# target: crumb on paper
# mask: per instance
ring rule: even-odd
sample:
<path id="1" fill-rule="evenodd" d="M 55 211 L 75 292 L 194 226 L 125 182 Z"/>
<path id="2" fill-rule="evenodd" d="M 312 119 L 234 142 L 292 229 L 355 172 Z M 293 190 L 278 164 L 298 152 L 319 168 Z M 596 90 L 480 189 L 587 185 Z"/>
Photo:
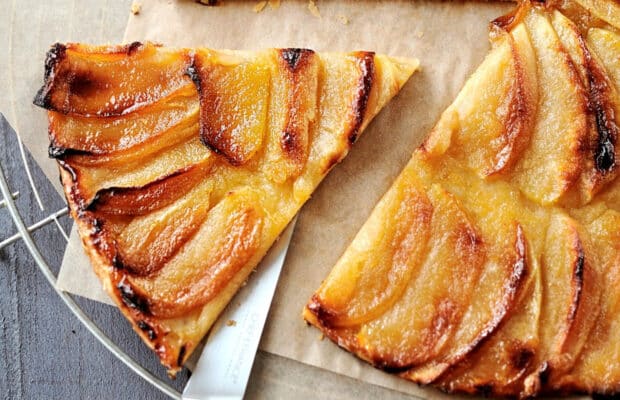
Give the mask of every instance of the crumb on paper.
<path id="1" fill-rule="evenodd" d="M 260 13 L 266 7 L 267 3 L 267 1 L 265 0 L 261 1 L 258 1 L 260 2 L 256 3 L 253 9 L 255 13 Z"/>
<path id="2" fill-rule="evenodd" d="M 321 18 L 321 16 L 318 8 L 314 0 L 309 0 L 308 7 L 308 9 L 315 17 L 320 18 Z"/>
<path id="3" fill-rule="evenodd" d="M 349 21 L 349 20 L 346 16 L 342 15 L 338 15 L 338 20 L 344 25 L 348 25 Z"/>
<path id="4" fill-rule="evenodd" d="M 326 336 L 322 333 L 321 333 L 318 338 L 319 341 L 323 341 L 325 337 Z"/>
<path id="5" fill-rule="evenodd" d="M 418 31 L 414 34 L 419 38 L 422 38 L 424 36 L 424 32 L 422 31 Z"/>
<path id="6" fill-rule="evenodd" d="M 268 3 L 271 9 L 278 9 L 280 6 L 281 1 L 279 0 L 269 0 Z"/>
<path id="7" fill-rule="evenodd" d="M 198 3 L 209 6 L 213 6 L 216 5 L 217 1 L 218 0 L 196 0 Z"/>
<path id="8" fill-rule="evenodd" d="M 236 320 L 231 319 L 226 322 L 226 325 L 230 327 L 235 326 L 236 326 L 237 323 Z"/>
<path id="9" fill-rule="evenodd" d="M 138 15 L 140 12 L 142 8 L 142 4 L 138 2 L 134 2 L 131 6 L 131 13 L 134 15 Z"/>

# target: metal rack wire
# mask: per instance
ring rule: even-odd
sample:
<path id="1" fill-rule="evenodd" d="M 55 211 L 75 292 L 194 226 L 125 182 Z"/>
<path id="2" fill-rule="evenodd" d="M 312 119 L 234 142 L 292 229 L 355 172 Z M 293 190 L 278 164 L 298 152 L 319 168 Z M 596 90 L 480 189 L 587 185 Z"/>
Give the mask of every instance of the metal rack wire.
<path id="1" fill-rule="evenodd" d="M 51 213 L 46 217 L 27 227 L 17 207 L 15 200 L 20 196 L 19 192 L 11 192 L 3 167 L 0 164 L 0 190 L 2 197 L 0 208 L 6 208 L 10 215 L 18 232 L 0 242 L 0 250 L 5 247 L 17 241 L 22 240 L 33 258 L 38 268 L 58 295 L 77 318 L 91 333 L 102 344 L 117 358 L 137 374 L 163 393 L 174 399 L 182 399 L 181 393 L 154 375 L 143 367 L 110 339 L 82 309 L 70 294 L 57 288 L 56 283 L 57 278 L 39 249 L 31 233 L 44 226 L 55 223 L 62 236 L 68 241 L 69 237 L 59 221 L 60 218 L 68 216 L 68 208 L 64 207 Z M 23 165 L 34 196 L 41 211 L 48 213 L 34 182 L 22 140 L 16 131 L 17 140 Z"/>

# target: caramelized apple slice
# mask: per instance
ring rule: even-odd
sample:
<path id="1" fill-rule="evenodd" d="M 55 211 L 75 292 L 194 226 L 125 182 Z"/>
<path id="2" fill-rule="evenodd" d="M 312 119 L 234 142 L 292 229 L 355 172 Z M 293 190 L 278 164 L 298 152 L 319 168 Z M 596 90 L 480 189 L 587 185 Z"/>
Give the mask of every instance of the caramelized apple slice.
<path id="1" fill-rule="evenodd" d="M 348 250 L 335 267 L 331 276 L 322 286 L 316 294 L 310 309 L 319 314 L 320 321 L 323 326 L 334 328 L 353 327 L 377 318 L 389 310 L 402 295 L 412 279 L 416 276 L 424 262 L 427 244 L 430 235 L 433 206 L 423 191 L 423 187 L 411 169 L 406 169 L 379 204 Z"/>
<path id="2" fill-rule="evenodd" d="M 463 317 L 472 296 L 472 291 L 481 272 L 485 257 L 485 247 L 475 227 L 460 207 L 456 199 L 437 184 L 428 188 L 428 197 L 433 208 L 428 246 L 426 259 L 422 263 L 417 277 L 409 282 L 406 289 L 390 309 L 381 316 L 361 326 L 357 338 L 360 348 L 374 364 L 383 368 L 400 369 L 417 365 L 434 357 L 447 343 L 453 336 L 454 330 Z"/>
<path id="3" fill-rule="evenodd" d="M 152 158 L 166 152 L 171 148 L 180 146 L 198 136 L 198 114 L 195 113 L 188 118 L 180 121 L 170 129 L 160 135 L 154 140 L 149 140 L 138 146 L 133 146 L 129 148 L 102 155 L 93 155 L 69 150 L 65 152 L 62 148 L 59 153 L 53 153 L 54 147 L 50 148 L 50 155 L 72 165 L 76 168 L 82 166 L 97 169 L 118 169 L 125 170 L 132 166 L 136 168 L 141 165 L 144 159 Z M 205 152 L 210 152 L 206 147 Z"/>
<path id="4" fill-rule="evenodd" d="M 449 342 L 442 351 L 437 353 L 434 358 L 421 365 L 401 374 L 406 378 L 422 384 L 427 384 L 435 381 L 453 366 L 464 359 L 469 354 L 483 341 L 492 335 L 514 308 L 517 297 L 528 275 L 529 268 L 526 261 L 527 247 L 523 231 L 520 225 L 515 222 L 510 225 L 512 234 L 507 240 L 512 244 L 501 254 L 493 254 L 487 260 L 473 292 L 462 321 L 455 328 L 455 333 Z"/>
<path id="5" fill-rule="evenodd" d="M 50 155 L 57 157 L 69 154 L 85 154 L 102 156 L 133 148 L 139 145 L 143 145 L 147 142 L 162 141 L 160 137 L 184 120 L 191 120 L 194 125 L 198 120 L 198 97 L 194 85 L 190 83 L 159 101 L 122 116 L 106 117 L 87 117 L 76 115 L 68 115 L 56 112 L 49 112 Z"/>
<path id="6" fill-rule="evenodd" d="M 249 161 L 262 146 L 266 123 L 270 85 L 270 74 L 265 62 L 246 57 L 240 53 L 230 54 L 206 50 L 198 50 L 194 57 L 190 72 L 200 96 L 200 136 L 204 144 L 217 153 L 223 156 L 233 165 L 242 165 Z M 258 55 L 255 57 L 265 57 L 265 55 Z"/>
<path id="7" fill-rule="evenodd" d="M 539 337 L 540 345 L 536 354 L 534 371 L 525 380 L 525 395 L 536 395 L 542 388 L 541 376 L 550 374 L 555 370 L 567 370 L 572 364 L 575 358 L 570 355 L 578 354 L 583 341 L 576 337 L 570 343 L 577 348 L 567 348 L 571 334 L 587 336 L 590 326 L 588 313 L 597 316 L 596 297 L 591 301 L 582 296 L 596 296 L 592 289 L 584 293 L 584 277 L 591 279 L 592 275 L 583 273 L 588 269 L 583 246 L 579 233 L 576 221 L 562 213 L 554 213 L 551 217 L 545 241 L 541 267 L 542 289 L 542 304 Z M 572 331 L 574 326 L 578 328 L 586 328 L 585 332 Z"/>
<path id="8" fill-rule="evenodd" d="M 584 91 L 577 72 L 561 44 L 547 17 L 534 6 L 528 13 L 524 20 L 536 54 L 538 68 L 539 102 L 536 124 L 531 137 L 530 143 L 516 165 L 512 179 L 528 198 L 543 204 L 549 204 L 557 202 L 575 180 L 580 172 L 581 152 L 581 144 L 586 134 L 586 108 Z"/>
<path id="9" fill-rule="evenodd" d="M 594 210 L 597 217 L 585 226 L 591 236 L 593 246 L 598 256 L 599 264 L 598 271 L 602 281 L 598 290 L 601 295 L 600 309 L 595 324 L 571 372 L 565 376 L 560 378 L 556 385 L 565 390 L 604 393 L 613 393 L 618 391 L 620 379 L 620 365 L 617 361 L 620 357 L 620 341 L 618 334 L 620 327 L 620 295 L 617 289 L 620 285 L 620 213 L 612 210 L 600 211 Z"/>
<path id="10" fill-rule="evenodd" d="M 175 201 L 193 188 L 207 176 L 211 163 L 194 164 L 176 171 L 171 174 L 140 187 L 113 187 L 99 190 L 89 205 L 88 210 L 110 215 L 124 215 L 129 216 L 144 215 L 168 205 Z"/>
<path id="11" fill-rule="evenodd" d="M 618 29 L 620 29 L 620 5 L 614 1 L 596 0 L 576 0 L 576 2 L 595 16 Z"/>
<path id="12" fill-rule="evenodd" d="M 306 164 L 308 158 L 310 138 L 317 115 L 317 104 L 320 58 L 313 51 L 301 49 L 279 49 L 272 52 L 272 94 L 269 107 L 273 112 L 269 114 L 269 137 L 267 145 L 266 167 L 270 176 L 277 182 L 282 182 L 291 177 L 299 176 Z"/>
<path id="13" fill-rule="evenodd" d="M 201 143 L 200 138 L 196 137 L 188 142 L 165 149 L 156 157 L 152 157 L 125 164 L 117 162 L 110 162 L 111 165 L 105 165 L 94 167 L 86 167 L 72 164 L 70 160 L 63 163 L 64 168 L 69 170 L 74 177 L 74 187 L 72 195 L 79 204 L 84 208 L 89 206 L 97 194 L 108 189 L 132 188 L 143 187 L 154 182 L 159 182 L 166 177 L 176 174 L 194 165 L 200 164 L 205 169 L 215 161 L 212 153 Z"/>
<path id="14" fill-rule="evenodd" d="M 48 109 L 66 114 L 77 114 L 85 116 L 110 116 L 121 115 L 153 103 L 191 82 L 185 73 L 189 63 L 189 57 L 185 51 L 164 49 L 151 43 L 143 44 L 136 42 L 126 46 L 105 46 L 97 47 L 78 44 L 55 44 L 47 55 L 45 77 L 45 83 L 35 98 L 35 104 Z"/>
<path id="15" fill-rule="evenodd" d="M 593 196 L 607 183 L 612 181 L 617 175 L 615 164 L 615 147 L 618 135 L 618 125 L 616 119 L 620 117 L 620 99 L 613 83 L 609 79 L 605 70 L 596 56 L 589 48 L 575 25 L 559 12 L 555 11 L 552 18 L 553 25 L 564 47 L 568 52 L 579 73 L 587 93 L 588 105 L 588 127 L 586 139 L 584 145 L 585 150 L 579 188 L 580 192 L 580 203 L 586 203 L 592 200 Z"/>
<path id="16" fill-rule="evenodd" d="M 222 290 L 234 276 L 255 254 L 259 247 L 264 215 L 262 210 L 256 207 L 259 203 L 256 194 L 248 190 L 230 193 L 209 211 L 206 218 L 200 227 L 175 255 L 172 259 L 165 264 L 156 275 L 145 278 L 127 275 L 126 282 L 138 293 L 147 293 L 148 309 L 151 314 L 160 318 L 170 318 L 183 315 L 196 308 L 205 304 Z"/>
<path id="17" fill-rule="evenodd" d="M 541 285 L 539 264 L 536 259 L 530 257 L 527 279 L 519 293 L 519 298 L 511 314 L 498 330 L 476 350 L 452 369 L 445 374 L 435 383 L 445 391 L 473 394 L 482 394 L 496 396 L 509 396 L 521 392 L 521 379 L 531 366 L 536 351 L 538 347 L 538 327 L 541 305 Z"/>
<path id="18" fill-rule="evenodd" d="M 535 120 L 538 97 L 536 77 L 536 61 L 527 32 L 522 23 L 510 33 L 501 34 L 490 54 L 467 82 L 452 105 L 446 111 L 443 118 L 454 118 L 449 129 L 435 129 L 425 143 L 425 148 L 430 151 L 434 142 L 443 142 L 443 148 L 450 141 L 450 155 L 475 171 L 482 177 L 510 169 L 528 143 Z M 451 137 L 443 139 L 432 137 L 441 133 Z M 443 150 L 437 149 L 433 153 L 438 154 Z M 447 123 L 439 122 L 440 127 Z"/>
<path id="19" fill-rule="evenodd" d="M 205 218 L 209 209 L 209 196 L 213 186 L 212 182 L 203 181 L 178 201 L 155 212 L 132 219 L 117 236 L 115 241 L 117 249 L 116 266 L 138 276 L 150 276 L 161 269 L 195 233 Z"/>

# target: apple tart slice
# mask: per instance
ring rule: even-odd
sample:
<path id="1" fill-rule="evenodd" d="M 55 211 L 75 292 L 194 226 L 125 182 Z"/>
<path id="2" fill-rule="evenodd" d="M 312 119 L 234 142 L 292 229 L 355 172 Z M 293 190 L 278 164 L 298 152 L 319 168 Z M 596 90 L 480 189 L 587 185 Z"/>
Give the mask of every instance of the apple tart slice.
<path id="1" fill-rule="evenodd" d="M 421 384 L 430 384 L 449 392 L 528 398 L 543 393 L 620 393 L 620 328 L 618 282 L 620 274 L 620 185 L 616 155 L 620 122 L 620 36 L 615 3 L 602 0 L 568 0 L 548 3 L 522 1 L 513 12 L 491 23 L 491 50 L 381 201 L 319 289 L 313 294 L 302 315 L 340 346 L 375 366 Z"/>
<path id="2" fill-rule="evenodd" d="M 153 349 L 172 376 L 176 373 L 263 256 L 330 169 L 342 159 L 371 120 L 402 87 L 418 65 L 416 60 L 397 59 L 369 52 L 321 54 L 302 49 L 275 49 L 256 52 L 220 51 L 205 49 L 171 49 L 148 43 L 135 43 L 123 46 L 92 46 L 81 44 L 55 44 L 48 54 L 45 67 L 45 81 L 34 102 L 48 110 L 50 153 L 58 162 L 65 193 L 85 248 L 104 287 L 145 342 Z"/>

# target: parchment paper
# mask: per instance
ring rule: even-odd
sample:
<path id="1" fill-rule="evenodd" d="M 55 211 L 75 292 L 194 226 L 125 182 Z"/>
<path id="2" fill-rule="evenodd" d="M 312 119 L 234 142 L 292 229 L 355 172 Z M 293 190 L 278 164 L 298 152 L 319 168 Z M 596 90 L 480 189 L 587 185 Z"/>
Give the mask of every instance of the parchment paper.
<path id="1" fill-rule="evenodd" d="M 479 2 L 379 1 L 317 1 L 321 17 L 316 17 L 308 10 L 306 1 L 283 0 L 278 10 L 267 7 L 260 13 L 253 12 L 255 2 L 225 0 L 219 7 L 204 7 L 189 1 L 152 0 L 143 2 L 140 14 L 130 17 L 124 41 L 149 40 L 172 46 L 203 46 L 215 48 L 256 49 L 267 47 L 306 47 L 321 51 L 371 50 L 396 56 L 418 57 L 423 69 L 416 73 L 402 91 L 371 124 L 343 162 L 332 171 L 301 211 L 291 245 L 261 344 L 263 350 L 366 381 L 427 398 L 445 397 L 436 391 L 422 388 L 369 367 L 327 340 L 319 340 L 319 331 L 303 324 L 301 310 L 310 296 L 330 270 L 368 216 L 372 208 L 391 183 L 442 112 L 453 99 L 467 77 L 482 60 L 488 49 L 488 22 L 511 8 L 512 4 Z M 62 289 L 100 300 L 108 299 L 100 288 L 76 235 L 73 231 L 58 284 Z M 55 167 L 44 156 L 45 144 L 39 131 L 21 131 L 24 140 L 50 177 L 57 177 Z"/>

